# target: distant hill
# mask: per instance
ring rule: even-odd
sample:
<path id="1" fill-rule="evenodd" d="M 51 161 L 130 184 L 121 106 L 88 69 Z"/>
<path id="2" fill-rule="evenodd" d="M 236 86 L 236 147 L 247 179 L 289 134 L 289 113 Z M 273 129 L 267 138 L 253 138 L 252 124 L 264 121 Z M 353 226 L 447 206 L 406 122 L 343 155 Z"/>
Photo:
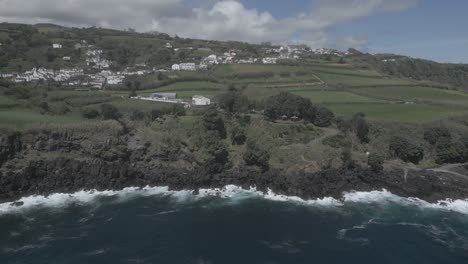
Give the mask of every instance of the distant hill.
<path id="1" fill-rule="evenodd" d="M 155 32 L 151 33 L 138 33 L 131 31 L 123 31 L 90 27 L 92 28 L 69 28 L 51 24 L 26 25 L 22 24 L 0 23 L 0 41 L 2 45 L 0 49 L 0 72 L 20 72 L 36 67 L 56 68 L 76 66 L 84 62 L 84 55 L 77 44 L 84 42 L 90 45 L 94 45 L 104 51 L 104 56 L 110 60 L 116 62 L 115 67 L 120 68 L 140 63 L 145 63 L 149 66 L 167 66 L 173 63 L 185 61 L 196 61 L 215 52 L 225 52 L 231 49 L 242 50 L 241 57 L 258 56 L 264 46 L 238 42 L 232 42 L 210 41 L 172 37 L 167 34 Z M 52 49 L 52 43 L 62 44 L 62 49 Z M 65 56 L 72 57 L 71 61 L 64 62 L 61 58 Z M 167 44 L 178 49 L 168 49 Z"/>
<path id="2" fill-rule="evenodd" d="M 354 53 L 350 56 L 350 60 L 355 66 L 363 68 L 375 70 L 383 74 L 401 78 L 408 78 L 416 80 L 427 80 L 456 87 L 459 88 L 468 89 L 468 65 L 464 64 L 449 64 L 439 63 L 432 61 L 391 54 L 376 54 L 376 55 L 360 53 Z"/>
<path id="3" fill-rule="evenodd" d="M 265 51 L 273 47 L 268 43 L 260 45 L 231 41 L 221 41 L 203 40 L 184 38 L 156 32 L 148 33 L 137 33 L 132 30 L 124 31 L 91 27 L 92 28 L 70 28 L 52 24 L 41 24 L 31 25 L 7 23 L 0 23 L 0 72 L 22 72 L 37 67 L 43 67 L 53 69 L 85 65 L 85 55 L 79 44 L 84 42 L 103 50 L 103 56 L 113 62 L 113 69 L 118 70 L 137 64 L 145 64 L 150 67 L 169 67 L 172 63 L 189 62 L 198 62 L 203 58 L 214 53 L 221 54 L 230 50 L 238 50 L 237 57 L 262 57 L 269 56 Z M 311 59 L 320 59 L 328 62 L 347 63 L 359 68 L 377 71 L 381 74 L 401 78 L 430 81 L 444 85 L 464 89 L 468 88 L 468 65 L 444 64 L 431 61 L 390 54 L 369 54 L 350 49 L 348 53 L 318 54 L 306 55 Z M 53 43 L 62 44 L 62 49 L 52 49 Z M 305 62 L 298 61 L 293 63 L 298 66 Z M 63 60 L 63 57 L 70 57 L 70 60 Z"/>

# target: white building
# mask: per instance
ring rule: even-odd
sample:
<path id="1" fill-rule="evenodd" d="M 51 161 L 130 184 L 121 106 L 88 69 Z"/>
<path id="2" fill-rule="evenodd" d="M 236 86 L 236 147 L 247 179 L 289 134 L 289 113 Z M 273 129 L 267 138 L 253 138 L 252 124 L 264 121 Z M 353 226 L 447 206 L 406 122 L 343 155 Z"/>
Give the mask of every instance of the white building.
<path id="1" fill-rule="evenodd" d="M 172 66 L 172 70 L 177 71 L 195 71 L 197 68 L 195 63 L 183 63 L 179 64 L 175 64 Z"/>
<path id="2" fill-rule="evenodd" d="M 69 56 L 65 56 L 61 59 L 63 59 L 63 61 L 70 61 L 71 59 L 71 57 Z"/>
<path id="3" fill-rule="evenodd" d="M 52 45 L 53 49 L 61 49 L 62 47 L 62 45 L 60 44 L 55 43 L 53 44 Z"/>
<path id="4" fill-rule="evenodd" d="M 192 97 L 192 105 L 199 106 L 207 106 L 211 104 L 211 100 L 208 98 L 203 96 L 199 96 L 197 95 Z"/>
<path id="5" fill-rule="evenodd" d="M 180 71 L 181 69 L 180 65 L 179 64 L 176 64 L 172 65 L 172 70 L 175 71 Z"/>
<path id="6" fill-rule="evenodd" d="M 265 57 L 267 58 L 263 58 L 263 60 L 262 60 L 264 64 L 276 64 L 278 59 L 279 58 L 269 57 Z"/>
<path id="7" fill-rule="evenodd" d="M 196 64 L 194 63 L 181 63 L 180 66 L 181 70 L 188 71 L 195 71 L 196 69 Z"/>

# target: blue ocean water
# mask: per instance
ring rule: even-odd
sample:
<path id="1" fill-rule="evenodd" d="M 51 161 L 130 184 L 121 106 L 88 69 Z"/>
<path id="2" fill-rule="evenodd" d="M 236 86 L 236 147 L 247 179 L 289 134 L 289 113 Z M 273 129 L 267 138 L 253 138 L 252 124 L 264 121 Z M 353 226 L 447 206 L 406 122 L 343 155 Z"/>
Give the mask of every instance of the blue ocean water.
<path id="1" fill-rule="evenodd" d="M 0 263 L 77 263 L 194 263 L 198 264 L 237 263 L 448 263 L 468 263 L 468 213 L 466 200 L 446 205 L 431 205 L 418 201 L 399 198 L 385 192 L 351 194 L 341 201 L 323 200 L 309 202 L 242 193 L 227 195 L 193 195 L 188 192 L 170 193 L 160 191 L 152 193 L 127 192 L 123 193 L 83 193 L 71 195 L 58 195 L 47 198 L 31 197 L 23 200 L 23 206 L 0 205 Z"/>

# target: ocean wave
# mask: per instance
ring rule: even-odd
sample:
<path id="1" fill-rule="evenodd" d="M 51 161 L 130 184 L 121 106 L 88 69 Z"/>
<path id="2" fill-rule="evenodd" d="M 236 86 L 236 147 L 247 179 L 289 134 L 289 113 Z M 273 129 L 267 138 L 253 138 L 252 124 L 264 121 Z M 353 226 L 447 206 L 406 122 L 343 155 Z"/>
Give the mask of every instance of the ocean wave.
<path id="1" fill-rule="evenodd" d="M 362 192 L 349 192 L 344 194 L 342 199 L 344 203 L 352 203 L 371 204 L 375 203 L 380 204 L 392 203 L 405 206 L 412 206 L 421 208 L 426 209 L 436 209 L 450 211 L 464 214 L 468 214 L 468 199 L 464 200 L 454 200 L 450 199 L 438 201 L 437 203 L 430 203 L 426 201 L 416 198 L 406 198 L 398 196 L 384 189 L 385 190 L 380 191 Z"/>
<path id="2" fill-rule="evenodd" d="M 366 192 L 350 192 L 344 193 L 342 199 L 338 200 L 330 197 L 312 200 L 305 200 L 299 197 L 277 194 L 270 190 L 265 193 L 260 191 L 253 187 L 246 189 L 232 185 L 228 185 L 223 188 L 201 189 L 196 193 L 191 190 L 173 191 L 168 187 L 152 187 L 136 188 L 134 187 L 126 188 L 120 191 L 81 191 L 70 194 L 59 193 L 46 196 L 31 196 L 22 198 L 15 202 L 0 204 L 0 215 L 19 213 L 38 208 L 57 208 L 66 207 L 74 204 L 83 205 L 97 202 L 100 198 L 107 197 L 111 197 L 115 198 L 117 202 L 123 202 L 138 197 L 161 196 L 167 196 L 181 203 L 197 200 L 209 197 L 217 197 L 231 201 L 240 202 L 247 199 L 258 198 L 279 202 L 292 203 L 308 206 L 324 207 L 331 208 L 341 207 L 351 203 L 366 204 L 378 204 L 393 203 L 405 206 L 414 206 L 422 208 L 437 209 L 456 212 L 464 214 L 468 214 L 468 200 L 446 200 L 435 203 L 429 203 L 420 199 L 414 198 L 404 198 L 393 194 L 387 190 Z"/>

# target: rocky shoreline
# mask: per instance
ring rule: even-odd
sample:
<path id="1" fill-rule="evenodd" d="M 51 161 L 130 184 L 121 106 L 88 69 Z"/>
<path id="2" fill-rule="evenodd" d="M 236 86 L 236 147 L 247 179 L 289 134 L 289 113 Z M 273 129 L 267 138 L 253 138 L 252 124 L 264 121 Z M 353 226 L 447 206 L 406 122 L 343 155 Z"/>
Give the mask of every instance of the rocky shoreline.
<path id="1" fill-rule="evenodd" d="M 468 177 L 464 176 L 468 170 L 462 165 L 454 167 L 454 171 L 422 170 L 410 170 L 393 166 L 376 173 L 365 167 L 359 166 L 325 169 L 315 172 L 277 170 L 273 169 L 265 172 L 254 167 L 245 167 L 228 168 L 219 173 L 214 173 L 201 166 L 192 166 L 189 154 L 185 153 L 168 161 L 169 157 L 158 157 L 149 155 L 143 145 L 129 146 L 132 139 L 116 142 L 109 141 L 85 147 L 86 139 L 70 135 L 40 132 L 33 135 L 22 135 L 14 132 L 2 137 L 0 142 L 0 201 L 7 202 L 31 195 L 47 195 L 53 193 L 70 193 L 82 190 L 120 190 L 126 187 L 167 186 L 174 190 L 208 188 L 220 188 L 230 184 L 248 188 L 253 186 L 262 191 L 270 189 L 279 194 L 300 197 L 304 199 L 314 199 L 326 197 L 341 198 L 343 192 L 356 191 L 369 191 L 385 189 L 401 197 L 414 197 L 431 202 L 448 199 L 468 199 Z"/>

